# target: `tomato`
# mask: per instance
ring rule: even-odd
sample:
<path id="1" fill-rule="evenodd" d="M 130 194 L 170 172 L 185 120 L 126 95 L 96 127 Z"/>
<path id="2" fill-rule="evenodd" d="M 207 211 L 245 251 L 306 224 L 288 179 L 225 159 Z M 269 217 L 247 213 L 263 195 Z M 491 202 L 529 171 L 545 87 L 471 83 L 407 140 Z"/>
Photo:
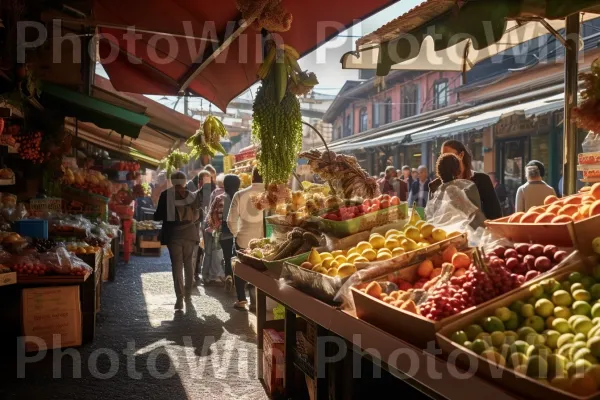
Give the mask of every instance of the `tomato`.
<path id="1" fill-rule="evenodd" d="M 380 208 L 379 204 L 374 204 L 369 210 L 369 212 L 375 212 L 380 210 Z"/>
<path id="2" fill-rule="evenodd" d="M 380 201 L 379 199 L 374 199 L 373 201 L 372 199 L 371 206 L 375 206 L 376 205 L 379 209 Z"/>
<path id="3" fill-rule="evenodd" d="M 390 196 L 389 194 L 385 194 L 381 196 L 381 200 L 385 200 L 389 201 L 390 200 Z"/>
<path id="4" fill-rule="evenodd" d="M 380 204 L 380 208 L 383 209 L 389 208 L 390 204 L 390 201 L 388 200 L 382 200 Z"/>
<path id="5" fill-rule="evenodd" d="M 372 204 L 370 199 L 365 199 L 363 203 L 363 206 L 366 206 L 367 208 L 371 206 Z"/>
<path id="6" fill-rule="evenodd" d="M 396 206 L 400 204 L 400 200 L 399 197 L 395 196 L 393 196 L 392 198 L 391 196 L 390 205 L 392 206 Z"/>

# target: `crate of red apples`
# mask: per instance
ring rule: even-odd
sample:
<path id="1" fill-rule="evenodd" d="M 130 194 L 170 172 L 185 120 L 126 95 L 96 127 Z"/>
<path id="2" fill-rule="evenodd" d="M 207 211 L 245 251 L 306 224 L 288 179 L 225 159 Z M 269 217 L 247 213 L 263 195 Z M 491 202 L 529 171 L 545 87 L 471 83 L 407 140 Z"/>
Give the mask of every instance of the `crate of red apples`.
<path id="1" fill-rule="evenodd" d="M 499 246 L 483 257 L 479 257 L 476 250 L 466 249 L 459 251 L 452 245 L 423 261 L 400 269 L 393 273 L 370 282 L 364 282 L 351 288 L 358 318 L 362 319 L 380 328 L 412 343 L 425 348 L 430 341 L 435 340 L 436 332 L 449 323 L 480 306 L 533 281 L 554 268 L 564 261 L 568 253 L 552 245 L 546 246 L 535 244 L 517 244 L 510 248 Z"/>
<path id="2" fill-rule="evenodd" d="M 407 217 L 408 213 L 408 204 L 402 201 L 396 196 L 382 195 L 374 199 L 367 199 L 361 204 L 340 207 L 329 210 L 320 215 L 319 221 L 324 232 L 347 236 L 372 229 L 377 226 L 384 225 Z"/>

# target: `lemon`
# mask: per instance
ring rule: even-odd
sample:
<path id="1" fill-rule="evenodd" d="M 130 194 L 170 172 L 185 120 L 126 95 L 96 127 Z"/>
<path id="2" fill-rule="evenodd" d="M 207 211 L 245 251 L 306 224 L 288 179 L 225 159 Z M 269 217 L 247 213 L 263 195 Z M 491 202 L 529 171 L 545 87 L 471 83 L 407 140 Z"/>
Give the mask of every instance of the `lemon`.
<path id="1" fill-rule="evenodd" d="M 403 239 L 404 237 L 397 234 L 391 234 L 393 235 L 386 236 L 386 243 L 389 240 L 401 240 L 401 238 Z"/>
<path id="2" fill-rule="evenodd" d="M 412 251 L 417 249 L 418 247 L 416 242 L 408 238 L 401 241 L 401 247 L 406 251 Z"/>
<path id="3" fill-rule="evenodd" d="M 365 250 L 370 249 L 372 249 L 372 245 L 368 242 L 362 241 L 363 242 L 359 242 L 356 247 L 357 253 L 362 254 Z M 324 256 L 320 257 L 323 258 L 323 257 Z"/>
<path id="4" fill-rule="evenodd" d="M 414 227 L 410 227 L 405 231 L 405 235 L 407 239 L 410 239 L 416 242 L 420 240 L 421 236 L 421 234 L 418 228 Z"/>
<path id="5" fill-rule="evenodd" d="M 456 231 L 452 231 L 454 232 L 451 232 L 447 234 L 447 238 L 449 238 L 456 237 L 461 235 L 461 233 Z"/>
<path id="6" fill-rule="evenodd" d="M 426 223 L 424 223 L 421 227 L 421 233 L 424 238 L 426 238 L 431 237 L 434 226 L 430 224 Z"/>
<path id="7" fill-rule="evenodd" d="M 400 247 L 400 241 L 397 239 L 392 238 L 388 238 L 385 242 L 385 248 L 389 249 L 391 250 L 395 248 Z"/>
<path id="8" fill-rule="evenodd" d="M 320 253 L 320 256 L 321 260 L 329 259 L 333 259 L 334 258 L 332 254 L 327 252 L 322 252 L 324 253 Z"/>
<path id="9" fill-rule="evenodd" d="M 392 251 L 388 248 L 383 248 L 378 250 L 377 254 L 383 253 L 387 253 L 392 254 Z"/>
<path id="10" fill-rule="evenodd" d="M 353 254 L 359 254 L 356 248 L 357 247 L 353 247 L 349 249 L 348 248 L 347 254 L 346 252 L 347 256 L 349 256 Z"/>
<path id="11" fill-rule="evenodd" d="M 445 240 L 447 238 L 447 234 L 446 233 L 443 229 L 439 228 L 434 228 L 431 236 L 434 241 L 437 242 Z"/>
<path id="12" fill-rule="evenodd" d="M 332 268 L 334 263 L 336 263 L 336 261 L 332 258 L 326 258 L 326 259 L 322 261 L 322 267 L 326 269 L 328 269 Z"/>
<path id="13" fill-rule="evenodd" d="M 374 249 L 378 249 L 384 247 L 385 243 L 385 239 L 384 237 L 379 235 L 380 236 L 373 236 L 369 241 L 369 242 L 372 246 Z"/>
<path id="14" fill-rule="evenodd" d="M 341 250 L 334 250 L 336 251 L 332 251 L 331 253 L 334 258 L 336 258 L 341 255 L 344 255 L 344 252 Z"/>
<path id="15" fill-rule="evenodd" d="M 338 268 L 331 268 L 327 271 L 327 275 L 332 277 L 336 277 L 338 274 Z"/>
<path id="16" fill-rule="evenodd" d="M 367 249 L 362 253 L 362 257 L 363 257 L 369 261 L 372 261 L 376 259 L 377 257 L 377 253 L 372 249 Z"/>
<path id="17" fill-rule="evenodd" d="M 426 224 L 426 221 L 422 220 L 420 220 L 415 223 L 415 227 L 419 229 L 420 231 L 422 228 L 422 226 Z"/>
<path id="18" fill-rule="evenodd" d="M 359 257 L 354 260 L 354 262 L 355 264 L 360 263 L 365 263 L 369 262 L 369 260 L 362 256 Z"/>
<path id="19" fill-rule="evenodd" d="M 379 261 L 389 260 L 389 259 L 393 258 L 391 253 L 383 252 L 382 252 L 378 254 L 376 260 Z"/>
<path id="20" fill-rule="evenodd" d="M 399 247 L 392 250 L 392 255 L 393 257 L 397 257 L 405 253 L 405 250 L 401 247 Z"/>
<path id="21" fill-rule="evenodd" d="M 371 234 L 370 234 L 369 238 L 369 242 L 372 238 L 377 237 L 382 237 L 383 239 L 383 235 L 382 235 L 378 233 L 373 233 Z"/>
<path id="22" fill-rule="evenodd" d="M 401 232 L 395 229 L 391 229 L 387 231 L 385 235 L 386 239 L 393 235 L 400 235 L 401 233 Z"/>
<path id="23" fill-rule="evenodd" d="M 355 260 L 361 257 L 362 256 L 357 253 L 353 253 L 347 257 L 347 262 L 351 264 L 353 264 L 357 261 Z"/>
<path id="24" fill-rule="evenodd" d="M 346 257 L 342 255 L 337 255 L 339 256 L 335 257 L 335 261 L 339 263 L 340 265 L 348 262 Z"/>

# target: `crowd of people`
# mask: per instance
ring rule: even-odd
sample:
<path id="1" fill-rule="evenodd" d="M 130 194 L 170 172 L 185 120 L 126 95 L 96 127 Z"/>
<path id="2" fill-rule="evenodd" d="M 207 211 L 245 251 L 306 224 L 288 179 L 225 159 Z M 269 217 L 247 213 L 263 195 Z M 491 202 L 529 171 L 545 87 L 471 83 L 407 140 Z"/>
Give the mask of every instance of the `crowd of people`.
<path id="1" fill-rule="evenodd" d="M 254 308 L 254 291 L 250 289 L 250 305 L 247 295 L 248 284 L 233 274 L 232 259 L 236 251 L 247 247 L 251 239 L 264 237 L 264 211 L 259 211 L 252 203 L 252 196 L 265 190 L 257 168 L 252 173 L 252 185 L 240 191 L 240 178 L 236 175 L 218 175 L 212 166 L 207 165 L 198 175 L 189 181 L 183 172 L 176 172 L 170 177 L 172 186 L 160 194 L 154 219 L 162 222 L 161 243 L 167 246 L 170 254 L 176 299 L 175 309 L 182 310 L 185 301 L 190 301 L 193 287 L 200 284 L 208 285 L 221 284 L 229 291 L 235 287 L 236 299 L 234 307 L 245 310 Z M 401 200 L 425 209 L 429 203 L 441 204 L 450 202 L 451 209 L 464 211 L 469 209 L 469 223 L 475 229 L 483 225 L 485 220 L 494 220 L 513 212 L 512 205 L 506 190 L 493 173 L 487 174 L 473 171 L 471 154 L 462 142 L 450 139 L 443 144 L 441 154 L 437 161 L 435 173 L 430 175 L 426 166 L 422 165 L 417 168 L 406 166 L 399 169 L 389 165 L 378 180 L 381 193 L 396 196 Z M 544 182 L 545 167 L 541 162 L 534 160 L 526 165 L 527 182 L 518 189 L 514 203 L 516 210 L 525 212 L 531 208 L 543 204 L 547 195 L 555 195 L 555 190 Z"/>
<path id="2" fill-rule="evenodd" d="M 217 175 L 213 166 L 207 165 L 198 175 L 189 181 L 183 172 L 174 172 L 171 177 L 171 187 L 163 191 L 160 195 L 154 219 L 163 222 L 160 235 L 161 243 L 168 248 L 172 266 L 172 273 L 176 297 L 175 310 L 182 310 L 185 303 L 190 302 L 194 286 L 202 285 L 223 285 L 228 292 L 235 287 L 236 297 L 233 307 L 244 310 L 254 308 L 254 290 L 249 290 L 250 305 L 245 291 L 251 288 L 239 277 L 234 277 L 232 266 L 232 259 L 237 250 L 247 247 L 251 239 L 264 237 L 264 214 L 252 205 L 252 194 L 264 191 L 261 177 L 256 168 L 253 172 L 252 185 L 240 191 L 240 178 L 235 174 Z"/>

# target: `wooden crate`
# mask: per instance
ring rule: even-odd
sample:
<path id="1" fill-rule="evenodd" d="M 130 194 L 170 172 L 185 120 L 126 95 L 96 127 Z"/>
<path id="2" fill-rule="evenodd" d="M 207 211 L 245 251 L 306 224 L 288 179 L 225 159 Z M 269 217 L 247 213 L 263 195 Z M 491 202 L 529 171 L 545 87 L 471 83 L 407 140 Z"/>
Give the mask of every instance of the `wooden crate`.
<path id="1" fill-rule="evenodd" d="M 476 310 L 463 318 L 456 319 L 442 328 L 437 334 L 437 341 L 445 357 L 451 355 L 458 365 L 467 368 L 473 367 L 481 375 L 520 394 L 524 397 L 539 400 L 554 399 L 552 400 L 587 399 L 598 398 L 599 392 L 587 397 L 580 397 L 555 388 L 549 385 L 540 383 L 536 380 L 527 376 L 520 374 L 509 368 L 498 365 L 451 341 L 450 336 L 456 331 L 464 328 L 486 316 L 493 315 L 497 308 L 510 306 L 514 302 L 518 300 L 525 300 L 531 296 L 528 287 L 524 286 L 504 296 L 480 306 Z M 552 272 L 544 277 L 544 279 L 553 278 L 559 281 L 565 280 L 573 271 L 584 271 L 591 274 L 592 267 L 581 262 Z"/>
<path id="2" fill-rule="evenodd" d="M 162 254 L 162 247 L 157 247 L 159 248 L 139 248 L 137 253 L 135 253 L 139 256 L 147 256 L 160 257 Z"/>

